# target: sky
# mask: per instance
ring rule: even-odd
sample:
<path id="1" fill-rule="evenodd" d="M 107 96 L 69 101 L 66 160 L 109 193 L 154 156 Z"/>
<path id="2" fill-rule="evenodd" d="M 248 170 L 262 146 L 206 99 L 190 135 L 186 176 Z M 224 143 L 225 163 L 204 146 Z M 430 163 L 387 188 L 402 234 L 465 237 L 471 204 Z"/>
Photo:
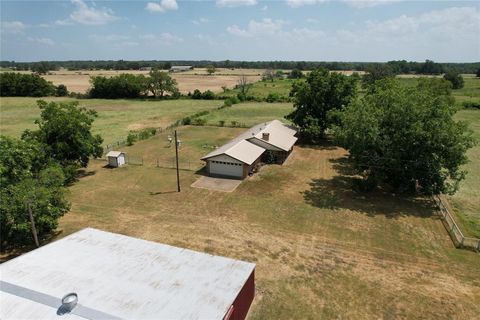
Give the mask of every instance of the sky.
<path id="1" fill-rule="evenodd" d="M 82 0 L 60 1 L 0 1 L 1 20 L 0 59 L 19 61 L 63 60 L 237 60 L 257 61 L 261 60 L 330 61 L 384 61 L 395 60 L 422 61 L 429 59 L 439 62 L 480 62 L 480 1 L 451 1 L 365 0 L 238 0 L 184 1 L 177 0 L 133 1 L 86 1 Z"/>

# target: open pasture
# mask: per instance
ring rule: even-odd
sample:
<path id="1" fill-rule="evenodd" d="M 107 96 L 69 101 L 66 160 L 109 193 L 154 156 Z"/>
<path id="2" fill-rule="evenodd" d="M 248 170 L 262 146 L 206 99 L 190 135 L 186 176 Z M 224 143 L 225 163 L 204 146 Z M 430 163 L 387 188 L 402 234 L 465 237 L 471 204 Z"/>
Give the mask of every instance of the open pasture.
<path id="1" fill-rule="evenodd" d="M 345 150 L 328 144 L 316 147 L 297 146 L 284 166 L 274 165 L 263 167 L 258 174 L 246 180 L 231 194 L 189 187 L 202 173 L 186 170 L 180 172 L 182 192 L 176 193 L 175 170 L 155 167 L 154 157 L 173 158 L 174 151 L 162 137 L 155 137 L 122 149 L 128 154 L 143 155 L 147 160 L 143 166 L 128 165 L 117 169 L 105 169 L 106 160 L 94 160 L 87 169 L 85 176 L 71 187 L 72 210 L 60 220 L 61 237 L 88 226 L 219 255 L 255 262 L 257 283 L 256 297 L 250 313 L 250 319 L 380 319 L 426 319 L 474 319 L 480 312 L 480 272 L 478 254 L 454 248 L 440 220 L 435 217 L 430 203 L 422 198 L 404 198 L 379 191 L 367 194 L 356 194 L 350 187 L 352 177 L 346 175 L 344 165 Z M 178 131 L 182 142 L 180 158 L 198 159 L 207 152 L 205 145 L 220 144 L 237 135 L 241 129 L 202 127 L 179 127 Z"/>
<path id="2" fill-rule="evenodd" d="M 240 76 L 245 75 L 250 82 L 254 82 L 259 81 L 264 70 L 254 69 L 219 69 L 212 75 L 208 75 L 205 68 L 201 68 L 183 72 L 169 74 L 178 82 L 179 91 L 185 94 L 192 92 L 196 89 L 203 91 L 210 90 L 217 93 L 223 91 L 222 87 L 233 88 L 237 83 Z M 139 74 L 148 75 L 149 71 L 131 70 L 81 70 L 77 71 L 60 70 L 56 71 L 52 71 L 48 74 L 42 77 L 56 85 L 65 84 L 70 92 L 86 93 L 90 87 L 90 78 L 93 76 L 102 76 L 109 77 L 118 75 L 122 73 Z"/>
<path id="3" fill-rule="evenodd" d="M 85 99 L 79 100 L 68 98 L 49 98 L 41 98 L 48 101 L 79 101 L 80 105 L 98 111 L 98 117 L 94 123 L 93 132 L 101 135 L 104 139 L 104 145 L 125 139 L 130 130 L 137 130 L 149 127 L 166 127 L 177 120 L 194 113 L 205 110 L 214 110 L 224 103 L 218 100 L 127 100 Z M 41 115 L 36 103 L 37 98 L 29 98 L 17 97 L 7 98 L 1 97 L 0 134 L 19 137 L 24 130 L 37 128 L 34 122 Z"/>

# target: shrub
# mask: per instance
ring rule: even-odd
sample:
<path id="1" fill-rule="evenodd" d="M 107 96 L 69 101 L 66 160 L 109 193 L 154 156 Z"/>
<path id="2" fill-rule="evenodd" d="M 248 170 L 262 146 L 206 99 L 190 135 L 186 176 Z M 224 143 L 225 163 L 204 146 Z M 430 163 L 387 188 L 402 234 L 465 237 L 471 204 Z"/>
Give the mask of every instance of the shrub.
<path id="1" fill-rule="evenodd" d="M 480 102 L 473 101 L 469 101 L 467 102 L 463 102 L 463 108 L 468 109 L 480 109 Z"/>
<path id="2" fill-rule="evenodd" d="M 231 126 L 233 127 L 237 127 L 239 123 L 236 121 L 231 121 Z"/>
<path id="3" fill-rule="evenodd" d="M 0 73 L 0 96 L 31 96 L 36 97 L 47 96 L 51 96 L 55 94 L 55 87 L 52 83 L 47 81 L 41 77 L 35 74 L 22 74 L 12 72 Z"/>
<path id="4" fill-rule="evenodd" d="M 190 117 L 186 117 L 182 119 L 181 124 L 186 125 L 190 125 L 192 120 L 191 119 Z"/>
<path id="5" fill-rule="evenodd" d="M 444 79 L 448 81 L 452 84 L 452 88 L 455 89 L 459 89 L 463 88 L 464 84 L 464 80 L 462 76 L 460 74 L 453 72 L 449 72 L 444 75 Z"/>
<path id="6" fill-rule="evenodd" d="M 219 124 L 220 127 L 224 127 L 225 123 L 225 120 L 221 120 L 220 119 Z"/>
<path id="7" fill-rule="evenodd" d="M 206 119 L 202 118 L 195 118 L 192 122 L 193 125 L 198 126 L 202 126 L 206 125 Z"/>
<path id="8" fill-rule="evenodd" d="M 202 99 L 208 100 L 212 100 L 215 99 L 215 95 L 211 90 L 207 90 L 201 95 Z"/>
<path id="9" fill-rule="evenodd" d="M 278 93 L 269 93 L 266 99 L 267 102 L 271 103 L 280 101 L 281 99 Z"/>
<path id="10" fill-rule="evenodd" d="M 69 94 L 66 86 L 62 84 L 60 84 L 60 85 L 56 87 L 55 95 L 58 97 L 68 96 L 67 95 Z"/>
<path id="11" fill-rule="evenodd" d="M 196 89 L 195 89 L 192 95 L 191 94 L 192 99 L 202 99 L 202 94 L 200 90 Z"/>
<path id="12" fill-rule="evenodd" d="M 127 144 L 128 146 L 132 146 L 137 140 L 137 135 L 134 133 L 132 132 L 128 134 L 127 139 Z"/>

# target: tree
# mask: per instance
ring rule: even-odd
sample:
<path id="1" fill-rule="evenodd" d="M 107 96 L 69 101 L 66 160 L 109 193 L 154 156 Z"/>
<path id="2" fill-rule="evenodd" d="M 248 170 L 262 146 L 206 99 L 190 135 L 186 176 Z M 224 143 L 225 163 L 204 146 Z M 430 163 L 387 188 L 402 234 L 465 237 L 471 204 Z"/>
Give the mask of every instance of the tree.
<path id="1" fill-rule="evenodd" d="M 48 234 L 57 227 L 58 219 L 68 211 L 70 206 L 66 198 L 67 190 L 63 187 L 65 178 L 62 169 L 59 164 L 51 161 L 44 162 L 44 154 L 40 145 L 35 143 L 0 136 L 0 180 L 2 187 L 0 191 L 0 233 L 1 237 L 0 244 L 2 248 L 7 245 L 21 245 L 33 243 L 30 220 L 27 214 L 27 205 L 31 207 L 38 235 L 41 238 Z"/>
<path id="2" fill-rule="evenodd" d="M 348 150 L 354 173 L 364 177 L 361 186 L 371 189 L 380 183 L 387 183 L 399 192 L 412 192 L 419 191 L 425 194 L 454 193 L 458 188 L 458 184 L 465 176 L 465 172 L 460 169 L 467 161 L 466 151 L 474 145 L 472 134 L 465 123 L 454 121 L 453 116 L 456 111 L 454 101 L 449 94 L 449 85 L 442 79 L 431 79 L 422 81 L 417 87 L 406 88 L 391 78 L 377 82 L 374 89 L 362 99 L 348 106 L 341 115 L 341 123 L 334 130 L 336 141 Z"/>
<path id="3" fill-rule="evenodd" d="M 208 65 L 206 69 L 207 69 L 207 73 L 210 75 L 211 75 L 216 72 L 216 69 L 214 65 Z"/>
<path id="4" fill-rule="evenodd" d="M 300 128 L 300 134 L 305 138 L 315 142 L 322 138 L 328 127 L 336 121 L 336 113 L 344 108 L 353 100 L 356 95 L 356 83 L 354 79 L 338 73 L 331 73 L 325 69 L 318 69 L 311 72 L 307 77 L 305 82 L 294 82 L 290 95 L 293 99 L 294 103 L 294 111 L 285 117 L 291 121 Z"/>
<path id="5" fill-rule="evenodd" d="M 89 96 L 92 98 L 104 98 L 108 99 L 127 98 L 139 98 L 147 89 L 147 80 L 143 75 L 123 74 L 109 78 L 101 76 L 95 76 L 90 79 L 91 85 Z"/>
<path id="6" fill-rule="evenodd" d="M 297 69 L 294 69 L 289 73 L 288 78 L 291 79 L 298 79 L 303 78 L 304 75 L 303 74 L 301 70 Z"/>
<path id="7" fill-rule="evenodd" d="M 242 101 L 245 101 L 249 90 L 251 86 L 251 84 L 248 80 L 248 79 L 245 75 L 241 75 L 237 83 L 237 87 L 239 90 L 238 98 Z"/>
<path id="8" fill-rule="evenodd" d="M 23 74 L 11 72 L 5 73 L 0 73 L 0 96 L 32 96 L 36 97 L 45 96 L 49 96 L 54 95 L 55 91 L 55 87 L 52 83 L 47 81 L 38 75 L 34 74 Z"/>
<path id="9" fill-rule="evenodd" d="M 444 75 L 444 79 L 448 81 L 452 84 L 452 88 L 455 89 L 459 89 L 463 88 L 464 84 L 464 81 L 463 76 L 455 72 L 449 72 Z"/>
<path id="10" fill-rule="evenodd" d="M 171 94 L 169 95 L 175 95 L 178 91 L 177 84 L 176 80 L 171 77 L 168 73 L 157 70 L 151 70 L 149 73 L 149 78 L 147 78 L 147 86 L 148 90 L 152 93 L 154 97 L 158 96 L 162 98 L 166 92 Z"/>
<path id="11" fill-rule="evenodd" d="M 362 80 L 363 87 L 367 87 L 375 83 L 376 81 L 388 78 L 392 78 L 396 75 L 394 70 L 392 66 L 387 64 L 374 64 L 365 69 L 366 73 L 363 77 Z"/>
<path id="12" fill-rule="evenodd" d="M 36 142 L 42 145 L 47 157 L 62 165 L 68 181 L 72 181 L 75 175 L 76 169 L 80 167 L 87 167 L 90 157 L 98 157 L 102 156 L 103 150 L 101 146 L 103 139 L 98 135 L 93 135 L 91 131 L 94 120 L 97 116 L 96 111 L 80 107 L 78 102 L 47 102 L 40 100 L 36 102 L 41 110 L 41 118 L 34 122 L 39 125 L 39 129 L 34 131 L 26 130 L 21 138 L 26 141 Z"/>
<path id="13" fill-rule="evenodd" d="M 262 76 L 262 80 L 265 81 L 269 81 L 273 82 L 273 81 L 275 78 L 275 70 L 271 69 L 266 69 L 263 74 Z"/>
<path id="14" fill-rule="evenodd" d="M 479 78 L 480 78 L 480 68 L 478 69 L 477 69 L 476 73 L 476 77 Z"/>
<path id="15" fill-rule="evenodd" d="M 56 87 L 55 95 L 59 97 L 66 96 L 68 95 L 68 91 L 66 86 L 62 84 L 61 84 Z"/>
<path id="16" fill-rule="evenodd" d="M 441 64 L 435 63 L 434 61 L 430 60 L 427 59 L 421 66 L 418 71 L 418 73 L 423 74 L 427 74 L 438 75 L 442 73 L 443 72 L 443 68 Z"/>
<path id="17" fill-rule="evenodd" d="M 35 63 L 31 66 L 31 70 L 32 72 L 40 75 L 45 74 L 47 74 L 49 71 L 57 69 L 56 66 L 50 63 L 43 61 L 41 62 Z"/>

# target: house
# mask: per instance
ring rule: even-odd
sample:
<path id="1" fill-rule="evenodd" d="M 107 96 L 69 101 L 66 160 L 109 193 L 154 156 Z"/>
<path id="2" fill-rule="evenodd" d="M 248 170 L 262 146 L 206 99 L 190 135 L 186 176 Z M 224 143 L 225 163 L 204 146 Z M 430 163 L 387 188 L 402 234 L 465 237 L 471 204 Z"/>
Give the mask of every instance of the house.
<path id="1" fill-rule="evenodd" d="M 87 228 L 6 262 L 0 265 L 0 319 L 61 319 L 62 314 L 68 313 L 67 319 L 245 319 L 254 297 L 255 287 L 254 278 L 255 264 L 193 251 L 94 229 Z"/>
<path id="2" fill-rule="evenodd" d="M 124 152 L 118 151 L 109 151 L 106 156 L 108 162 L 108 166 L 113 167 L 119 167 L 126 163 L 126 157 Z"/>
<path id="3" fill-rule="evenodd" d="M 200 159 L 205 161 L 208 174 L 212 176 L 222 176 L 244 179 L 262 159 L 266 160 L 267 157 L 279 163 L 283 163 L 293 149 L 294 144 L 297 140 L 295 135 L 297 131 L 277 120 L 272 121 L 256 125 L 224 145 L 216 149 Z"/>
<path id="4" fill-rule="evenodd" d="M 169 71 L 170 72 L 181 72 L 188 71 L 193 69 L 193 66 L 172 66 Z"/>

